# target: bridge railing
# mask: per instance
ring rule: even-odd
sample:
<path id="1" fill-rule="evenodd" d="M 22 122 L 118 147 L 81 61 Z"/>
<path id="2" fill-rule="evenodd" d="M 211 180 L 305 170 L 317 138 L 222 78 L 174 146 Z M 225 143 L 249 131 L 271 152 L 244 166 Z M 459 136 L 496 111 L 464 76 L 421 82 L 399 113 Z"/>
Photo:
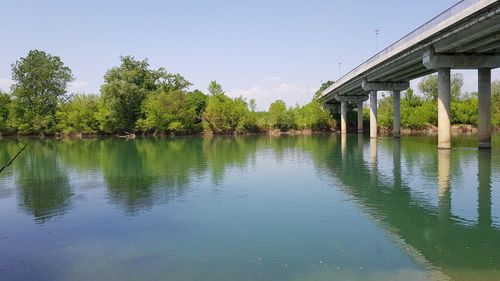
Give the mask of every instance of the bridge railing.
<path id="1" fill-rule="evenodd" d="M 462 0 L 417 28 L 406 35 L 394 43 L 385 48 L 338 79 L 333 85 L 326 89 L 323 93 L 323 95 L 327 94 L 334 89 L 368 69 L 370 66 L 380 62 L 388 58 L 392 55 L 396 55 L 398 52 L 403 51 L 402 47 L 408 46 L 410 42 L 417 43 L 413 41 L 420 41 L 427 37 L 425 36 L 431 29 L 435 29 L 445 23 L 462 13 L 465 10 L 473 6 L 482 2 L 496 2 L 489 0 Z"/>

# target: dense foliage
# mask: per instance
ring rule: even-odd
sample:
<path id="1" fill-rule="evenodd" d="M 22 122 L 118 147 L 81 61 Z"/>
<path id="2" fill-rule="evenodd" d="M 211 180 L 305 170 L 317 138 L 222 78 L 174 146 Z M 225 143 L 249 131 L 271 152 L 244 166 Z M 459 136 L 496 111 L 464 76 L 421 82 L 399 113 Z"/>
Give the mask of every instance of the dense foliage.
<path id="1" fill-rule="evenodd" d="M 12 86 L 12 95 L 14 98 L 14 102 L 10 112 L 11 116 L 12 128 L 19 133 L 24 134 L 42 133 L 43 134 L 52 133 L 55 126 L 55 115 L 58 102 L 62 99 L 65 94 L 68 83 L 72 81 L 73 77 L 70 68 L 64 65 L 60 58 L 46 53 L 42 51 L 34 50 L 29 52 L 25 58 L 21 58 L 12 65 L 12 78 L 15 82 Z"/>
<path id="2" fill-rule="evenodd" d="M 199 90 L 189 91 L 191 83 L 181 75 L 169 73 L 163 68 L 151 69 L 147 59 L 137 60 L 131 56 L 122 56 L 120 65 L 110 69 L 105 73 L 100 95 L 78 94 L 66 94 L 68 84 L 74 79 L 70 70 L 59 57 L 35 49 L 12 65 L 12 78 L 14 82 L 9 93 L 0 92 L 0 135 L 25 134 L 42 134 L 85 135 L 108 134 L 171 134 L 180 135 L 205 133 L 224 134 L 235 134 L 265 132 L 272 130 L 286 131 L 297 130 L 328 131 L 335 127 L 338 116 L 323 108 L 318 99 L 322 91 L 331 85 L 333 81 L 323 83 L 311 102 L 302 106 L 288 107 L 283 100 L 274 101 L 267 111 L 257 111 L 255 100 L 228 96 L 219 82 L 213 81 L 208 85 L 208 95 Z M 418 129 L 437 125 L 437 75 L 431 75 L 424 78 L 417 87 L 424 95 L 417 95 L 411 88 L 401 94 L 401 125 L 405 128 Z M 459 73 L 452 76 L 452 124 L 478 125 L 477 93 L 462 94 L 463 78 Z M 388 128 L 392 126 L 393 105 L 392 97 L 388 95 L 379 99 L 379 126 Z M 500 127 L 500 80 L 492 83 L 492 124 Z M 352 111 L 348 116 L 348 122 L 353 126 L 357 115 Z"/>

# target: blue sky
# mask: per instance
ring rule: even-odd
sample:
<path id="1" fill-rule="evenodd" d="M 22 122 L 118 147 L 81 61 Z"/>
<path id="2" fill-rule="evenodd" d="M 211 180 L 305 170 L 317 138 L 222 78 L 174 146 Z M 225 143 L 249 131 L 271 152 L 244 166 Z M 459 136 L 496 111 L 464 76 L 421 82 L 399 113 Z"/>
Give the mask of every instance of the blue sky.
<path id="1" fill-rule="evenodd" d="M 339 75 L 338 62 L 342 62 L 341 73 L 346 72 L 376 53 L 375 29 L 380 29 L 379 48 L 385 47 L 455 3 L 455 0 L 383 1 L 331 1 L 321 0 L 299 1 L 244 1 L 130 1 L 48 1 L 2 0 L 0 14 L 2 21 L 0 28 L 0 89 L 8 90 L 10 83 L 10 65 L 17 59 L 26 55 L 30 49 L 40 49 L 61 57 L 72 70 L 76 79 L 70 87 L 70 92 L 98 93 L 106 70 L 119 64 L 119 55 L 132 55 L 139 59 L 147 57 L 154 68 L 164 66 L 169 72 L 180 73 L 194 84 L 192 88 L 205 90 L 210 80 L 217 80 L 230 96 L 243 96 L 256 99 L 258 107 L 263 109 L 276 99 L 283 99 L 290 105 L 307 102 L 322 81 L 337 79 Z M 475 71 L 469 71 L 465 74 L 465 91 L 477 90 Z M 493 71 L 493 79 L 500 79 L 499 71 Z"/>

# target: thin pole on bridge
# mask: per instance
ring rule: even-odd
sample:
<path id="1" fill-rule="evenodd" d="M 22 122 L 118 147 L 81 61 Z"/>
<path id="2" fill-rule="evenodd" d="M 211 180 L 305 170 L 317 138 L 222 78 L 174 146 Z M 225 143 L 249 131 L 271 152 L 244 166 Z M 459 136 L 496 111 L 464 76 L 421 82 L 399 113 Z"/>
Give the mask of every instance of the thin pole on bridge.
<path id="1" fill-rule="evenodd" d="M 376 51 L 378 54 L 379 48 L 379 35 L 380 29 L 376 29 L 375 31 L 376 37 Z"/>
<path id="2" fill-rule="evenodd" d="M 341 64 L 343 63 L 339 62 L 338 65 L 339 75 L 339 79 L 338 77 L 339 81 L 341 77 Z"/>

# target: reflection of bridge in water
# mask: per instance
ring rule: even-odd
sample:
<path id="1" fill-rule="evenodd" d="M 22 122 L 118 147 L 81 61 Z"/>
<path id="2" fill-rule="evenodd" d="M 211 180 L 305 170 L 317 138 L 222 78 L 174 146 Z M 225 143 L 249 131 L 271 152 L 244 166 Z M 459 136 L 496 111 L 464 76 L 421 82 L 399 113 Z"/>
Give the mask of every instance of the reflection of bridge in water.
<path id="1" fill-rule="evenodd" d="M 331 152 L 341 157 L 342 161 L 327 163 L 333 176 L 341 181 L 344 190 L 366 211 L 394 237 L 396 241 L 402 243 L 404 249 L 420 265 L 440 274 L 442 278 L 456 280 L 474 280 L 478 278 L 482 280 L 500 280 L 500 230 L 492 224 L 491 167 L 491 151 L 478 151 L 478 200 L 477 204 L 478 214 L 477 221 L 472 224 L 466 223 L 451 211 L 451 198 L 452 188 L 450 171 L 452 164 L 449 150 L 438 150 L 438 170 L 439 203 L 436 208 L 412 195 L 412 188 L 402 181 L 401 144 L 399 139 L 394 139 L 392 153 L 393 157 L 392 182 L 388 182 L 378 168 L 378 150 L 377 139 L 370 139 L 370 156 L 365 158 L 363 154 L 363 136 L 348 138 L 342 135 L 340 148 Z"/>

